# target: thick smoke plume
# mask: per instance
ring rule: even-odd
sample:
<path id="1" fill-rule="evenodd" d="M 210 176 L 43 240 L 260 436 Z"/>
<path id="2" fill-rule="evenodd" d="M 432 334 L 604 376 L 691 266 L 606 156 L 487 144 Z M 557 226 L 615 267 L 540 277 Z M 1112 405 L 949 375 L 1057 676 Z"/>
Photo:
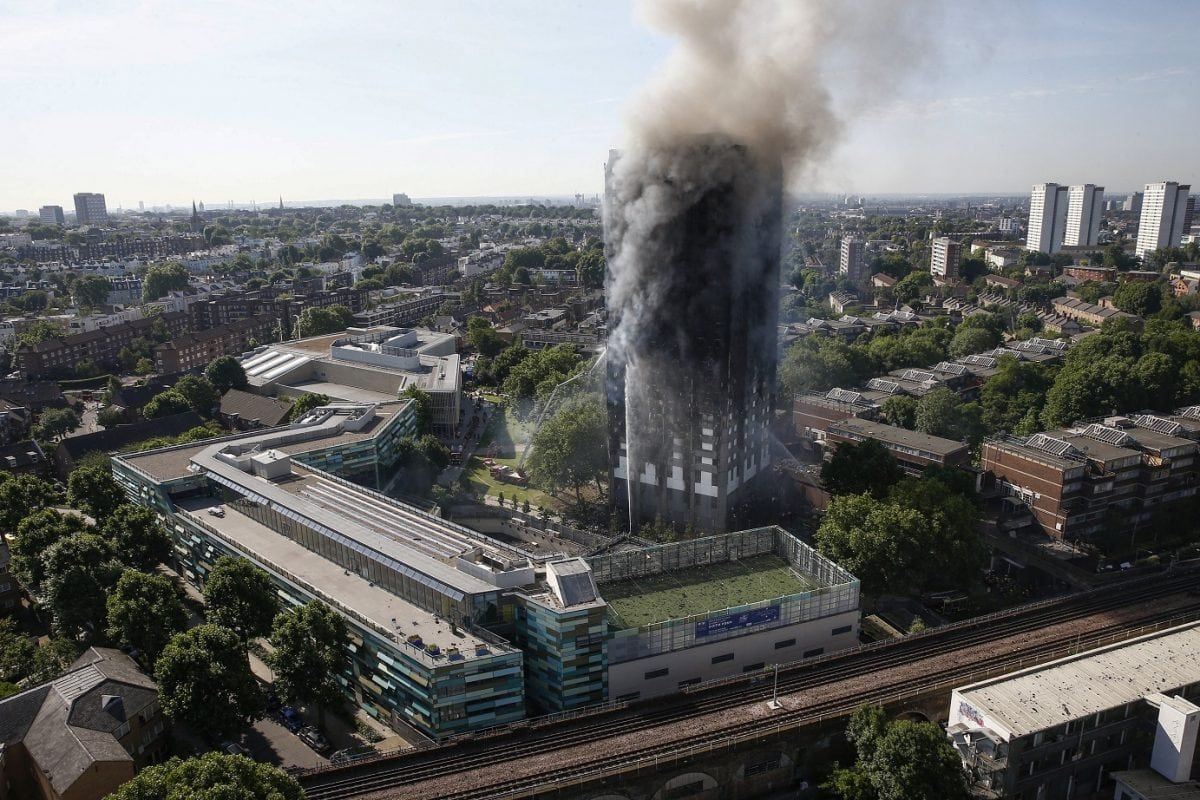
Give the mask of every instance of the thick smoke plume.
<path id="1" fill-rule="evenodd" d="M 915 35 L 928 20 L 925 3 L 910 0 L 662 0 L 641 7 L 647 23 L 679 39 L 673 57 L 632 106 L 626 148 L 607 165 L 605 214 L 608 273 L 610 408 L 623 419 L 631 474 L 629 502 L 632 523 L 635 503 L 679 524 L 696 522 L 692 499 L 683 501 L 689 521 L 664 512 L 668 483 L 684 498 L 714 475 L 685 472 L 699 457 L 700 418 L 731 431 L 715 454 L 716 479 L 731 492 L 766 465 L 765 434 L 774 389 L 781 188 L 809 174 L 839 138 L 842 113 L 893 87 L 896 76 L 921 58 Z M 634 483 L 652 487 L 659 497 L 635 502 Z"/>

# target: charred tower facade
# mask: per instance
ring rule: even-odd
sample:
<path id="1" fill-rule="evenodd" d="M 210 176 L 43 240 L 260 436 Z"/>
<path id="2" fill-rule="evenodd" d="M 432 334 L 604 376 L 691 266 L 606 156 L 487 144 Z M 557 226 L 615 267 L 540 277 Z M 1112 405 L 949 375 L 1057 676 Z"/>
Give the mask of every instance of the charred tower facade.
<path id="1" fill-rule="evenodd" d="M 609 419 L 609 448 L 613 496 L 627 511 L 632 527 L 659 519 L 677 528 L 706 533 L 725 532 L 742 491 L 769 463 L 769 431 L 776 381 L 776 331 L 780 261 L 781 166 L 757 160 L 755 153 L 723 137 L 708 136 L 612 154 L 606 168 L 605 230 L 609 267 L 606 286 L 610 319 L 606 390 Z"/>

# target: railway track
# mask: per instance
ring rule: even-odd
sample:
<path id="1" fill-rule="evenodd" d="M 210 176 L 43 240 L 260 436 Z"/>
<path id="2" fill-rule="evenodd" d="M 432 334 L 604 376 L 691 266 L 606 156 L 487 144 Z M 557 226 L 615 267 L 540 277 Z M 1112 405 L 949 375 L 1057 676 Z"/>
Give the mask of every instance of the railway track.
<path id="1" fill-rule="evenodd" d="M 670 698 L 661 705 L 636 705 L 580 718 L 571 722 L 513 731 L 504 730 L 430 749 L 302 776 L 308 800 L 341 800 L 374 791 L 408 785 L 580 745 L 598 742 L 608 737 L 638 732 L 765 700 L 771 694 L 771 683 L 740 677 Z M 783 696 L 900 666 L 914 660 L 952 653 L 1023 633 L 1147 602 L 1199 586 L 1200 580 L 1194 572 L 1173 577 L 1164 576 L 1015 610 L 1011 614 L 934 629 L 923 635 L 853 649 L 779 670 L 779 694 Z M 604 756 L 546 775 L 500 783 L 475 791 L 454 791 L 454 798 L 507 796 L 565 779 L 577 780 L 581 770 L 591 775 L 612 767 L 622 768 L 641 758 L 662 758 L 681 749 L 677 741 L 611 757 Z M 957 667 L 907 680 L 889 682 L 850 702 L 839 700 L 776 713 L 772 721 L 786 726 L 830 714 L 847 712 L 863 702 L 911 691 L 916 683 L 925 686 L 962 677 L 964 669 Z M 972 671 L 993 670 L 1021 659 L 1045 657 L 1063 649 L 1061 640 L 973 659 Z M 709 746 L 743 735 L 762 735 L 762 720 L 754 720 L 689 740 L 689 748 Z M 1199 602 L 1187 608 L 1147 614 L 1109 631 L 1080 638 L 1075 644 L 1086 646 L 1116 631 L 1152 624 L 1182 613 L 1200 614 Z"/>

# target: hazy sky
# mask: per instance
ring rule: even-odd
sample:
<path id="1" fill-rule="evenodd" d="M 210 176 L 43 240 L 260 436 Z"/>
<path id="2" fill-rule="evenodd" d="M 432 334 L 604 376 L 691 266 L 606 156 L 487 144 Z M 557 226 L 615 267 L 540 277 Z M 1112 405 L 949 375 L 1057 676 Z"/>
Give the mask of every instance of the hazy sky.
<path id="1" fill-rule="evenodd" d="M 605 153 L 622 140 L 622 108 L 671 49 L 671 41 L 639 24 L 629 3 L 617 0 L 391 0 L 384 2 L 233 2 L 0 0 L 0 210 L 70 203 L 73 191 L 104 191 L 110 207 L 146 204 L 290 199 L 381 198 L 402 190 L 414 196 L 539 195 L 600 191 Z M 1200 123 L 1196 92 L 1200 58 L 1194 37 L 1200 26 L 1200 2 L 1047 1 L 953 4 L 950 16 L 930 17 L 930 49 L 941 53 L 893 95 L 854 113 L 848 132 L 813 184 L 798 189 L 864 192 L 1022 192 L 1038 181 L 1102 183 L 1114 194 L 1162 178 L 1200 183 L 1196 154 Z"/>

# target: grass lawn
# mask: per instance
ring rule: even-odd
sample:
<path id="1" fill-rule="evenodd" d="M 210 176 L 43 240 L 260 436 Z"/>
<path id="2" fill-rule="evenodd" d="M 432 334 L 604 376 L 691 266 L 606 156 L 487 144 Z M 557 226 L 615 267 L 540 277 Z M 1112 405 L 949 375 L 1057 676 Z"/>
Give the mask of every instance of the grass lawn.
<path id="1" fill-rule="evenodd" d="M 653 623 L 770 599 L 817 588 L 817 583 L 798 574 L 787 561 L 772 553 L 734 561 L 705 565 L 633 579 L 605 583 L 600 586 L 600 594 L 608 603 L 617 629 L 634 628 Z"/>
<path id="2" fill-rule="evenodd" d="M 502 492 L 508 505 L 513 497 L 520 501 L 528 500 L 533 511 L 540 506 L 556 512 L 562 510 L 566 503 L 539 489 L 531 487 L 520 487 L 500 481 L 492 477 L 483 459 L 488 456 L 496 463 L 516 468 L 519 461 L 519 456 L 532 432 L 533 420 L 523 421 L 507 409 L 502 407 L 496 409 L 480 439 L 475 455 L 466 464 L 465 473 L 471 484 L 471 491 L 477 494 L 496 497 Z"/>

